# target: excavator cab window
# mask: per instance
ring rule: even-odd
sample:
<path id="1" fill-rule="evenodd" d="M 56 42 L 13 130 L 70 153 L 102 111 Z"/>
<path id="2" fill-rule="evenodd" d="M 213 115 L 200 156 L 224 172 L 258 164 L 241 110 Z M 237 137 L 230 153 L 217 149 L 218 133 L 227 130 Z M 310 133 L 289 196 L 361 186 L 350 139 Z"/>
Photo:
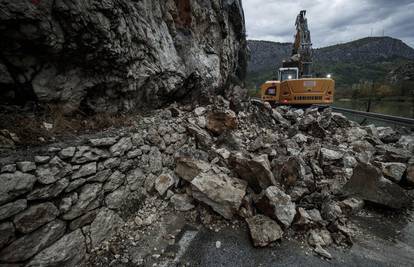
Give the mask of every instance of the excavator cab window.
<path id="1" fill-rule="evenodd" d="M 298 68 L 280 68 L 279 71 L 279 75 L 280 81 L 290 80 L 294 79 L 298 79 Z"/>

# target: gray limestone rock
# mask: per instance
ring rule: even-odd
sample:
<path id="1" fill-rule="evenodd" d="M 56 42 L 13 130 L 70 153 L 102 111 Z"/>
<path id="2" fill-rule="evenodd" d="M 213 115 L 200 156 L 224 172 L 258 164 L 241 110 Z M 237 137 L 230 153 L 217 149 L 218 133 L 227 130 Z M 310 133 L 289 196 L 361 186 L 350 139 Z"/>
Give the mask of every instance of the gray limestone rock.
<path id="1" fill-rule="evenodd" d="M 36 178 L 34 175 L 23 173 L 18 171 L 13 173 L 4 173 L 0 174 L 0 205 L 9 201 L 16 197 L 28 192 L 32 189 L 35 182 L 36 182 Z"/>
<path id="2" fill-rule="evenodd" d="M 273 242 L 282 238 L 283 232 L 282 228 L 274 221 L 267 217 L 263 215 L 256 215 L 256 216 L 246 219 L 250 232 L 251 237 L 253 241 L 254 246 L 263 247 L 268 245 Z"/>
<path id="3" fill-rule="evenodd" d="M 122 173 L 118 171 L 114 171 L 116 172 L 112 173 L 104 185 L 103 189 L 104 189 L 105 192 L 113 191 L 123 184 L 125 180 L 126 176 Z"/>
<path id="4" fill-rule="evenodd" d="M 33 162 L 27 161 L 23 161 L 21 162 L 17 162 L 16 165 L 19 170 L 25 173 L 28 172 L 32 171 L 36 169 L 36 164 Z"/>
<path id="5" fill-rule="evenodd" d="M 0 223 L 0 252 L 2 248 L 11 242 L 15 239 L 15 229 L 12 223 L 10 222 L 3 222 L 5 223 Z"/>
<path id="6" fill-rule="evenodd" d="M 372 202 L 396 209 L 407 207 L 412 201 L 403 188 L 383 177 L 379 169 L 371 165 L 363 163 L 359 163 L 355 169 L 351 178 L 343 188 L 344 193 L 350 196 L 358 197 L 364 200 Z"/>
<path id="7" fill-rule="evenodd" d="M 117 142 L 118 138 L 114 137 L 106 137 L 102 138 L 99 138 L 89 139 L 90 144 L 93 146 L 99 147 L 104 146 L 111 146 L 115 144 Z"/>
<path id="8" fill-rule="evenodd" d="M 192 203 L 193 199 L 189 196 L 186 194 L 174 194 L 170 199 L 170 201 L 173 205 L 176 211 L 187 211 L 192 209 L 195 207 Z"/>
<path id="9" fill-rule="evenodd" d="M 103 208 L 99 212 L 91 225 L 90 230 L 90 234 L 93 248 L 97 247 L 105 240 L 110 239 L 112 235 L 116 233 L 117 229 L 122 226 L 124 222 L 118 214 L 113 211 L 109 209 Z"/>
<path id="10" fill-rule="evenodd" d="M 169 188 L 174 185 L 175 181 L 172 175 L 170 174 L 160 174 L 155 181 L 155 188 L 158 193 L 162 196 L 166 193 Z"/>
<path id="11" fill-rule="evenodd" d="M 37 205 L 31 206 L 26 210 L 18 214 L 14 217 L 13 222 L 17 230 L 21 232 L 26 234 L 31 232 L 43 225 L 54 220 L 59 214 L 59 210 L 57 209 L 55 205 L 50 202 L 38 204 Z"/>
<path id="12" fill-rule="evenodd" d="M 264 214 L 280 222 L 282 226 L 286 228 L 290 226 L 295 216 L 296 212 L 296 208 L 295 203 L 292 202 L 290 196 L 284 193 L 282 190 L 275 186 L 271 186 L 264 190 L 258 198 L 256 205 Z"/>
<path id="13" fill-rule="evenodd" d="M 65 159 L 72 158 L 74 156 L 76 149 L 75 147 L 68 147 L 63 149 L 58 153 L 58 154 L 61 159 Z"/>
<path id="14" fill-rule="evenodd" d="M 227 219 L 231 219 L 239 210 L 242 200 L 246 193 L 247 182 L 234 178 L 232 178 L 223 173 L 217 174 L 200 173 L 191 181 L 193 197 L 198 200 L 210 206 L 218 213 Z"/>
<path id="15" fill-rule="evenodd" d="M 2 206 L 0 206 L 0 220 L 3 220 L 12 216 L 26 209 L 27 205 L 27 200 L 25 199 L 20 199 L 13 202 L 8 203 Z"/>
<path id="16" fill-rule="evenodd" d="M 96 162 L 92 162 L 81 166 L 77 171 L 72 174 L 72 180 L 88 176 L 95 174 L 97 170 L 97 166 Z"/>
<path id="17" fill-rule="evenodd" d="M 109 150 L 113 156 L 121 156 L 125 154 L 127 152 L 132 149 L 133 145 L 132 143 L 132 139 L 129 137 L 122 137 L 118 142 L 111 146 Z"/>
<path id="18" fill-rule="evenodd" d="M 0 252 L 0 260 L 2 261 L 14 263 L 15 262 L 21 262 L 27 260 L 43 249 L 51 245 L 57 240 L 64 235 L 66 228 L 65 222 L 59 220 L 55 220 L 47 224 L 35 231 L 27 235 L 25 235 L 14 241 Z"/>
<path id="19" fill-rule="evenodd" d="M 96 161 L 100 159 L 104 159 L 109 157 L 109 152 L 98 148 L 92 148 L 88 146 L 78 146 L 75 154 L 72 159 L 72 162 L 79 164 L 81 164 L 89 162 Z"/>
<path id="20" fill-rule="evenodd" d="M 65 235 L 49 247 L 43 250 L 32 259 L 26 266 L 29 267 L 35 267 L 42 266 L 46 267 L 59 266 L 79 266 L 83 264 L 86 255 L 86 251 L 85 238 L 80 229 L 79 229 L 66 235 Z"/>
<path id="21" fill-rule="evenodd" d="M 56 197 L 68 187 L 69 183 L 69 179 L 65 178 L 59 180 L 52 184 L 40 187 L 35 189 L 30 193 L 27 195 L 27 199 L 30 200 L 42 200 L 54 198 Z"/>
<path id="22" fill-rule="evenodd" d="M 69 211 L 62 216 L 63 219 L 67 220 L 71 220 L 95 208 L 96 208 L 97 203 L 96 205 L 95 200 L 99 200 L 101 196 L 102 189 L 102 185 L 97 183 L 93 183 L 95 184 L 87 184 L 83 186 L 80 192 L 78 199 L 75 204 L 71 207 Z"/>
<path id="23" fill-rule="evenodd" d="M 51 184 L 62 178 L 70 173 L 71 173 L 72 169 L 70 164 L 68 164 L 63 161 L 58 157 L 54 157 L 46 164 L 38 166 L 37 170 L 36 171 L 36 175 L 39 182 L 43 184 Z"/>

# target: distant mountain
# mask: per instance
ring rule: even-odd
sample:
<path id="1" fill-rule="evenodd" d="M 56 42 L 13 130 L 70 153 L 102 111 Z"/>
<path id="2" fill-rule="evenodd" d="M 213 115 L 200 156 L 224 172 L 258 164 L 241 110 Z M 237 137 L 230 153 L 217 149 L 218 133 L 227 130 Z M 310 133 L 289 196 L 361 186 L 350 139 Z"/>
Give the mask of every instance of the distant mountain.
<path id="1" fill-rule="evenodd" d="M 357 83 L 361 80 L 373 80 L 377 81 L 385 79 L 389 72 L 401 65 L 414 60 L 414 49 L 397 39 L 389 37 L 369 37 L 350 42 L 317 49 L 314 50 L 314 73 L 319 74 L 332 73 L 337 83 L 337 87 L 350 87 L 352 84 Z M 265 41 L 259 41 L 249 40 L 248 44 L 250 51 L 250 58 L 248 68 L 247 83 L 249 87 L 256 87 L 264 81 L 268 79 L 274 78 L 276 69 L 279 68 L 283 59 L 289 59 L 291 52 L 292 43 L 281 43 Z"/>

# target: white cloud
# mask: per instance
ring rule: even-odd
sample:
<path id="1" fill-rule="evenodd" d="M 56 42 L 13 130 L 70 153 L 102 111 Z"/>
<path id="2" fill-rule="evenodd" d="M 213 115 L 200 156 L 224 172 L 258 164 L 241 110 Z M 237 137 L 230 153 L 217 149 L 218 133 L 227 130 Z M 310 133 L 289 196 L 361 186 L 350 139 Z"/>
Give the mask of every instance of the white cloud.
<path id="1" fill-rule="evenodd" d="M 242 0 L 246 19 L 248 39 L 269 40 L 283 42 L 292 42 L 295 31 L 294 25 L 296 17 L 300 10 L 307 9 L 307 16 L 314 47 L 320 47 L 350 41 L 368 36 L 373 32 L 373 36 L 381 36 L 384 30 L 385 35 L 401 39 L 409 45 L 414 46 L 414 20 L 412 19 L 414 7 L 414 0 L 398 0 L 394 1 L 382 0 L 306 0 L 296 1 L 266 0 Z"/>

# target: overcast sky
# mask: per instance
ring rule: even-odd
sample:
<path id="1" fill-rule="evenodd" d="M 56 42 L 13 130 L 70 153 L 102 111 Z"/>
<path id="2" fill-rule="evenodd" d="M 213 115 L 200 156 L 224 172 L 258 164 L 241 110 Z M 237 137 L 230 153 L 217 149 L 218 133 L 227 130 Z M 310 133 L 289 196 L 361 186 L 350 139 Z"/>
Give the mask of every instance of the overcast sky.
<path id="1" fill-rule="evenodd" d="M 246 19 L 248 39 L 265 40 L 284 42 L 292 42 L 295 29 L 294 25 L 296 17 L 300 10 L 307 9 L 307 14 L 308 22 L 314 47 L 321 47 L 334 44 L 351 41 L 357 39 L 370 36 L 372 31 L 374 36 L 382 36 L 384 30 L 385 35 L 401 39 L 413 48 L 414 46 L 414 0 L 293 0 L 242 0 Z"/>

